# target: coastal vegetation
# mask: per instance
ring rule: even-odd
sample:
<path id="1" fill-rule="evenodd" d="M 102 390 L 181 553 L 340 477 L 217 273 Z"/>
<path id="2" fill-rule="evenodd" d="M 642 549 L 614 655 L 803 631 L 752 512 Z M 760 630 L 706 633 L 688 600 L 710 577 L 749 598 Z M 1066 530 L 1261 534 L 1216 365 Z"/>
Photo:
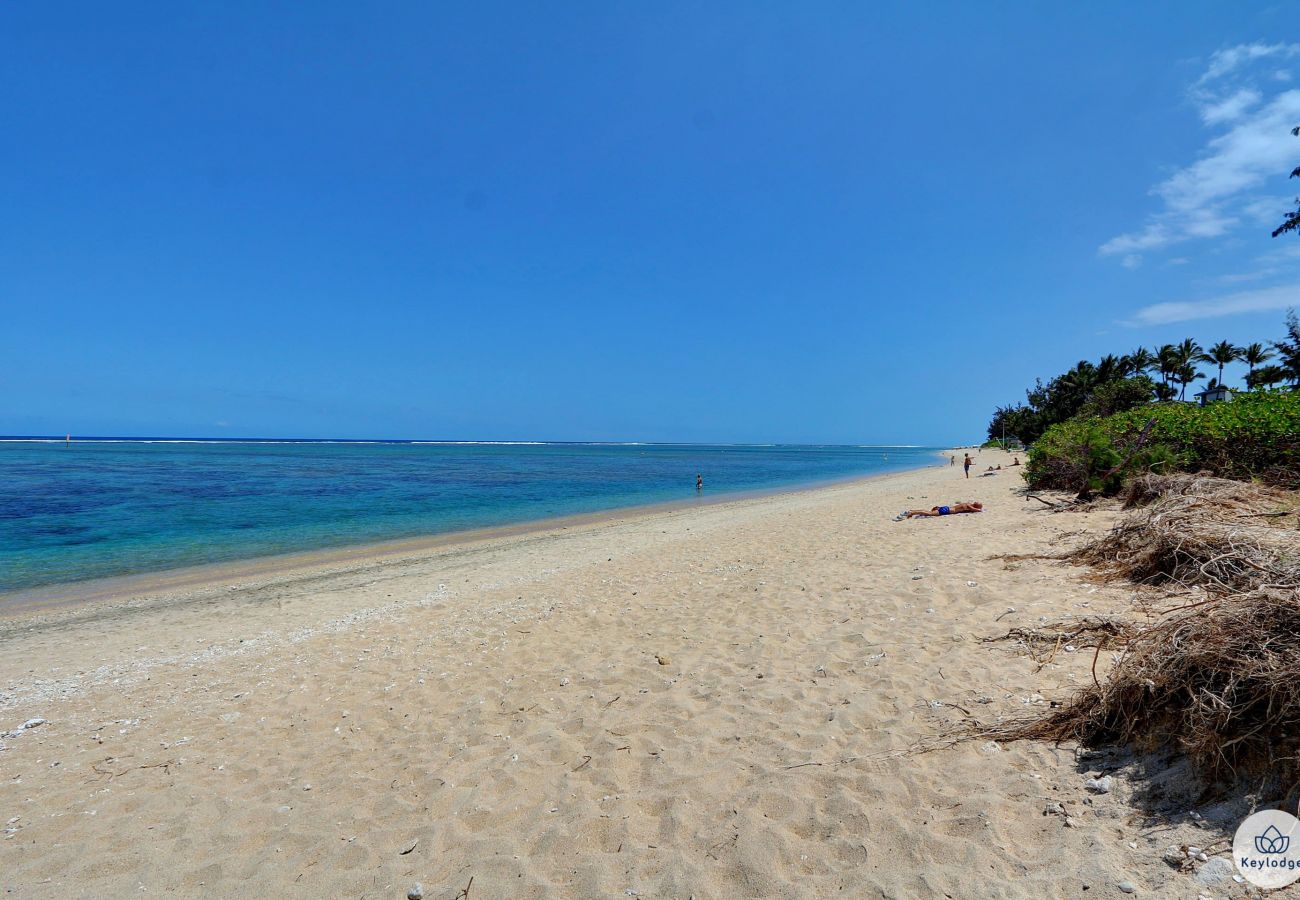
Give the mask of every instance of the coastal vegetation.
<path id="1" fill-rule="evenodd" d="M 1100 495 L 1118 495 L 1125 511 L 1113 528 L 1058 558 L 1092 567 L 1100 578 L 1140 587 L 1136 603 L 1148 615 L 1145 623 L 1102 617 L 1072 617 L 988 639 L 1017 642 L 1041 667 L 1052 661 L 1062 645 L 1094 649 L 1090 683 L 1039 714 L 967 726 L 972 736 L 997 740 L 1075 741 L 1088 748 L 1108 747 L 1145 755 L 1144 774 L 1153 780 L 1177 756 L 1186 759 L 1204 797 L 1234 791 L 1255 809 L 1263 799 L 1293 806 L 1300 787 L 1300 590 L 1300 437 L 1300 323 L 1292 310 L 1282 339 L 1239 347 L 1223 340 L 1205 349 L 1192 340 L 1081 364 L 1028 392 L 1028 403 L 997 409 L 989 428 L 989 438 L 1009 433 L 1031 444 L 1024 476 L 1030 487 L 1078 491 L 1075 502 L 1052 505 L 1059 512 Z M 1206 391 L 1223 385 L 1227 364 L 1245 362 L 1244 391 L 1227 402 L 1186 403 L 1186 388 L 1206 377 L 1197 364 L 1214 366 Z M 1300 231 L 1300 208 L 1273 234 Z M 1108 671 L 1097 671 L 1103 651 L 1119 651 Z"/>
<path id="2" fill-rule="evenodd" d="M 1128 477 L 1145 472 L 1206 471 L 1228 478 L 1255 478 L 1281 485 L 1300 484 L 1300 323 L 1293 311 L 1286 318 L 1286 334 L 1280 339 L 1237 347 L 1224 340 L 1205 349 L 1191 338 L 1150 351 L 1143 347 L 1123 356 L 1108 355 L 1095 363 L 1082 361 L 1067 372 L 1028 390 L 1026 403 L 996 409 L 987 434 L 992 441 L 1016 439 L 1031 446 L 1025 476 L 1031 488 L 1079 491 L 1082 496 L 1117 493 Z M 1207 377 L 1198 366 L 1207 363 L 1215 367 L 1205 389 L 1224 388 L 1225 366 L 1240 361 L 1248 366 L 1241 390 L 1230 403 L 1186 403 L 1187 388 Z"/>
<path id="3" fill-rule="evenodd" d="M 1225 478 L 1254 479 L 1283 486 L 1300 486 L 1300 392 L 1269 390 L 1242 394 L 1232 401 L 1200 405 L 1185 403 L 1151 403 L 1106 417 L 1078 416 L 1050 427 L 1031 448 L 1026 465 L 1025 478 L 1032 488 L 1077 491 L 1086 495 L 1118 493 L 1128 478 L 1141 473 L 1206 472 Z"/>

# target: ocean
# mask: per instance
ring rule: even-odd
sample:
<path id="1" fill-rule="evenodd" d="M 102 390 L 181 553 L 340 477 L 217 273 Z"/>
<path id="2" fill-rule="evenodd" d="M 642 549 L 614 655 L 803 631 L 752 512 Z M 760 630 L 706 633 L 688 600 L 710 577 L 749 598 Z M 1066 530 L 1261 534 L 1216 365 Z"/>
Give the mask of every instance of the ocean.
<path id="1" fill-rule="evenodd" d="M 902 447 L 423 442 L 399 441 L 217 441 L 111 438 L 62 440 L 0 439 L 0 591 L 409 537 L 423 536 L 671 501 L 697 502 L 736 492 L 781 489 L 935 464 L 937 448 Z M 696 492 L 696 474 L 704 475 L 704 490 Z"/>

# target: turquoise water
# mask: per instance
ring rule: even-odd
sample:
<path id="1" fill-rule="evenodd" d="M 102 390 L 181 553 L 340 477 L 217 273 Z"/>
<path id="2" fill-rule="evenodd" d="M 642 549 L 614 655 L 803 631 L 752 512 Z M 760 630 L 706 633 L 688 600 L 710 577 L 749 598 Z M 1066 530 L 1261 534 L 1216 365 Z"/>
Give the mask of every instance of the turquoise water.
<path id="1" fill-rule="evenodd" d="M 386 442 L 181 442 L 88 439 L 74 442 L 9 440 L 0 443 L 0 591 L 274 554 L 524 522 L 543 518 L 749 490 L 778 488 L 934 464 L 936 449 L 912 447 L 493 444 Z M 696 473 L 704 474 L 704 491 L 695 491 Z"/>

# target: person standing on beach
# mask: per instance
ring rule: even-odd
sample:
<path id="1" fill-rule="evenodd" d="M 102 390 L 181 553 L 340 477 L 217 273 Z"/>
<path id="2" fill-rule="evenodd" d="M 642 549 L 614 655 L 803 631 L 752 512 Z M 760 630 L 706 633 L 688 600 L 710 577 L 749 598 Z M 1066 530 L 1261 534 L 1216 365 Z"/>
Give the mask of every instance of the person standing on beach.
<path id="1" fill-rule="evenodd" d="M 951 455 L 953 456 L 950 456 L 950 466 L 955 466 L 955 455 Z"/>
<path id="2" fill-rule="evenodd" d="M 968 480 L 970 468 L 973 464 L 973 460 L 970 454 L 967 452 L 964 459 L 964 470 L 965 476 Z"/>

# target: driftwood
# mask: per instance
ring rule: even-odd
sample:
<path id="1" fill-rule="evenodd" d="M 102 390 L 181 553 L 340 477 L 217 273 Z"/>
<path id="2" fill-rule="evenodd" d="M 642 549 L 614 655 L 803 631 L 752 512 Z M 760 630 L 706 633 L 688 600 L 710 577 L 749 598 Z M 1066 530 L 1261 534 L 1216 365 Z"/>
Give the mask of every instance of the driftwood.
<path id="1" fill-rule="evenodd" d="M 968 723 L 965 736 L 1002 741 L 1025 739 L 1079 742 L 1089 746 L 1122 745 L 1143 752 L 1162 751 L 1183 754 L 1209 784 L 1225 785 L 1245 775 L 1271 778 L 1284 787 L 1300 779 L 1300 609 L 1300 532 L 1283 524 L 1298 508 L 1295 496 L 1247 483 L 1197 476 L 1144 476 L 1130 484 L 1122 499 L 1131 511 L 1108 535 L 1072 553 L 1073 561 L 1095 565 L 1111 578 L 1195 593 L 1198 599 L 1164 610 L 1150 626 L 1113 624 L 1108 620 L 1069 620 L 1039 629 L 1017 629 L 993 640 L 1017 640 L 1038 660 L 1067 637 L 1076 647 L 1093 646 L 1092 684 L 1052 710 L 991 724 Z M 1122 651 L 1109 672 L 1097 673 L 1101 651 L 1112 647 Z"/>

